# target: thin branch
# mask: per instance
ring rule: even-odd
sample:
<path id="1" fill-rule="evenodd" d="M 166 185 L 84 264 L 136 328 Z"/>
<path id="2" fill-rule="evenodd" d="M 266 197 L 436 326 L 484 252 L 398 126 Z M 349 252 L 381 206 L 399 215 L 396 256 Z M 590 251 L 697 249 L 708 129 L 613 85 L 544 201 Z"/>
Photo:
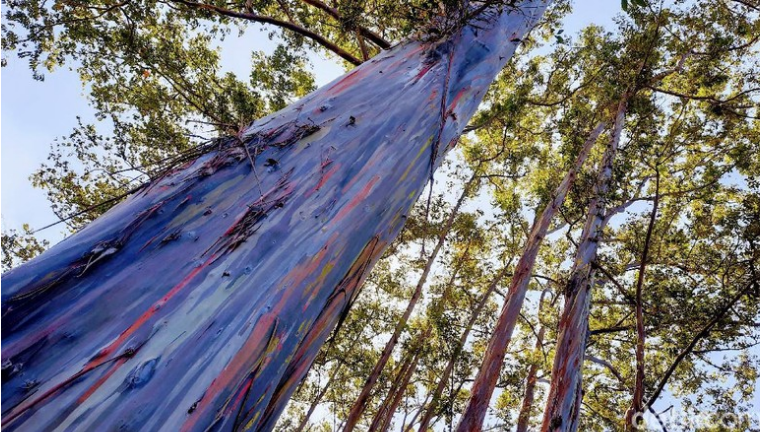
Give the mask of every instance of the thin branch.
<path id="1" fill-rule="evenodd" d="M 382 49 L 386 49 L 390 48 L 391 44 L 379 35 L 371 30 L 359 25 L 355 25 L 354 28 L 360 35 L 372 42 Z M 338 10 L 318 0 L 301 0 L 305 3 L 315 7 L 325 12 L 340 22 L 344 22 L 345 21 L 343 17 L 338 11 Z"/>
<path id="2" fill-rule="evenodd" d="M 698 343 L 703 339 L 709 335 L 713 328 L 746 293 L 753 285 L 752 281 L 742 289 L 703 327 L 701 331 L 697 333 L 691 341 L 679 354 L 667 370 L 658 384 L 656 388 L 645 405 L 649 409 L 660 395 L 669 380 L 679 365 L 691 354 Z"/>
<path id="3" fill-rule="evenodd" d="M 350 63 L 358 66 L 363 62 L 345 50 L 322 36 L 314 32 L 296 24 L 267 16 L 263 16 L 251 13 L 234 11 L 213 5 L 186 0 L 169 0 L 192 8 L 201 9 L 216 13 L 223 16 L 234 18 L 238 18 L 265 24 L 270 24 L 290 30 L 311 40 L 331 51 Z"/>

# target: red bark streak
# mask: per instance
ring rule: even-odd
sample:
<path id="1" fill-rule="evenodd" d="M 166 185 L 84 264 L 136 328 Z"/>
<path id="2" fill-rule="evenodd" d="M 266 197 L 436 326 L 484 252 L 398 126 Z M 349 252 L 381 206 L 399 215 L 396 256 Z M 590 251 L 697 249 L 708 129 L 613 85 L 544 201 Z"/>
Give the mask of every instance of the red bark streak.
<path id="1" fill-rule="evenodd" d="M 379 176 L 374 176 L 355 196 L 348 204 L 344 206 L 334 219 L 335 222 L 339 221 L 353 210 L 357 206 L 363 202 L 367 197 L 371 191 L 373 186 L 375 185 L 380 178 Z"/>

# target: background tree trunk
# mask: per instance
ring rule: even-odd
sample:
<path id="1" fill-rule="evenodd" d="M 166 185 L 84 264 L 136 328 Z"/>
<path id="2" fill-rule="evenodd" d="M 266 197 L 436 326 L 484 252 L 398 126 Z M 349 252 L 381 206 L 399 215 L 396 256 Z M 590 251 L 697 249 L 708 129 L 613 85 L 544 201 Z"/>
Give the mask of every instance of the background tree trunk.
<path id="1" fill-rule="evenodd" d="M 472 388 L 472 394 L 458 427 L 458 432 L 465 432 L 482 428 L 488 406 L 499 376 L 502 364 L 523 303 L 537 254 L 549 227 L 551 221 L 563 203 L 566 195 L 576 176 L 586 160 L 591 148 L 606 124 L 600 123 L 590 134 L 574 163 L 553 195 L 552 199 L 537 217 L 527 240 L 510 285 L 508 293 L 492 336 L 489 342 L 483 361 Z"/>
<path id="2" fill-rule="evenodd" d="M 534 362 L 530 365 L 525 384 L 525 393 L 517 421 L 516 432 L 527 432 L 530 424 L 530 420 L 535 398 L 535 390 L 538 380 L 539 362 Z M 536 336 L 535 350 L 538 354 L 543 351 L 543 345 L 546 329 L 542 324 Z M 546 289 L 542 294 L 539 300 L 538 318 L 540 324 L 541 318 L 545 302 L 545 296 L 548 292 Z"/>
<path id="3" fill-rule="evenodd" d="M 372 392 L 385 367 L 390 359 L 404 329 L 421 296 L 431 270 L 459 213 L 459 211 L 467 196 L 470 188 L 475 179 L 474 173 L 463 189 L 448 217 L 443 228 L 439 234 L 435 245 L 428 258 L 416 285 L 411 298 L 403 314 L 397 322 L 392 335 L 385 345 L 372 371 L 366 380 L 357 399 L 351 409 L 343 432 L 349 432 L 353 430 L 363 414 Z"/>
<path id="4" fill-rule="evenodd" d="M 613 164 L 625 119 L 627 96 L 618 105 L 613 133 L 602 160 L 594 190 L 594 197 L 590 203 L 586 221 L 581 237 L 571 275 L 565 290 L 565 302 L 558 330 L 559 334 L 551 377 L 551 382 L 541 431 L 563 431 L 572 432 L 577 431 L 582 394 L 581 375 L 588 333 L 588 322 L 593 274 L 592 267 L 596 257 L 599 240 L 604 228 L 606 201 L 613 173 Z"/>
<path id="5" fill-rule="evenodd" d="M 76 234 L 3 277 L 2 310 L 2 362 L 18 366 L 2 385 L 3 421 L 6 430 L 43 430 L 51 427 L 88 429 L 271 430 L 289 397 L 308 370 L 323 342 L 348 310 L 369 270 L 403 226 L 405 216 L 477 107 L 492 80 L 515 51 L 518 42 L 542 15 L 546 1 L 523 1 L 523 13 L 483 14 L 488 17 L 436 42 L 414 41 L 400 44 L 280 112 L 255 122 L 240 138 L 228 139 L 215 150 L 159 178 Z"/>
<path id="6" fill-rule="evenodd" d="M 644 402 L 645 356 L 645 345 L 646 333 L 644 321 L 643 288 L 645 273 L 651 242 L 652 235 L 656 221 L 659 202 L 659 186 L 660 180 L 659 167 L 656 167 L 655 176 L 655 193 L 652 210 L 647 230 L 642 252 L 636 287 L 636 300 L 635 305 L 637 342 L 636 340 L 636 373 L 635 384 L 631 406 L 626 414 L 625 425 L 626 430 L 638 429 L 634 423 L 634 417 L 638 414 L 643 414 Z"/>

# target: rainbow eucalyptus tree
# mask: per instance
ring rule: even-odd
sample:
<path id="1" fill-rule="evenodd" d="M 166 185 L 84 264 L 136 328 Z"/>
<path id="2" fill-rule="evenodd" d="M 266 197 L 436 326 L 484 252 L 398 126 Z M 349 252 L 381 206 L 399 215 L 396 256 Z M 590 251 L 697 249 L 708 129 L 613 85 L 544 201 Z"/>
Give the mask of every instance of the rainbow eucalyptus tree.
<path id="1" fill-rule="evenodd" d="M 566 196 L 578 173 L 582 169 L 591 149 L 606 125 L 601 121 L 590 133 L 572 166 L 554 192 L 551 199 L 536 217 L 511 280 L 508 293 L 495 328 L 487 346 L 483 361 L 473 384 L 467 407 L 456 430 L 460 432 L 476 430 L 482 427 L 491 397 L 496 386 L 509 343 L 522 307 L 539 250 L 548 231 L 550 223 L 563 204 Z"/>
<path id="2" fill-rule="evenodd" d="M 325 339 L 346 314 L 370 268 L 401 229 L 408 212 L 477 107 L 489 85 L 548 5 L 546 0 L 526 0 L 512 6 L 478 3 L 463 10 L 440 37 L 403 42 L 285 109 L 256 121 L 240 135 L 219 140 L 200 156 L 163 174 L 83 229 L 35 259 L 4 275 L 2 296 L 3 426 L 9 430 L 161 430 L 271 430 L 291 393 L 304 376 Z"/>
<path id="3" fill-rule="evenodd" d="M 582 397 L 581 367 L 584 361 L 588 331 L 591 291 L 594 281 L 593 265 L 597 255 L 598 245 L 606 223 L 605 217 L 607 198 L 613 174 L 613 165 L 624 123 L 627 105 L 627 96 L 618 104 L 612 136 L 605 150 L 589 206 L 586 220 L 577 250 L 570 277 L 564 291 L 564 305 L 558 328 L 558 339 L 551 376 L 551 383 L 543 418 L 542 431 L 577 431 Z"/>

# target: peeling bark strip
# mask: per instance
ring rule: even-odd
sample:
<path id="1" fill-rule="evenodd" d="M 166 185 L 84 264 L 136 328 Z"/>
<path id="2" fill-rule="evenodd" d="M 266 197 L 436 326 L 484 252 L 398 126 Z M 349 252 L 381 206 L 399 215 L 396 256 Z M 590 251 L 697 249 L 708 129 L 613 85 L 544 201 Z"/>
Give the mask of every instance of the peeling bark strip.
<path id="1" fill-rule="evenodd" d="M 483 19 L 436 43 L 412 41 L 394 47 L 291 106 L 256 122 L 240 137 L 243 142 L 224 146 L 166 174 L 48 252 L 2 276 L 2 362 L 13 367 L 1 383 L 4 430 L 184 430 L 271 430 L 295 386 L 303 378 L 327 336 L 348 310 L 364 277 L 401 228 L 405 218 L 429 178 L 476 109 L 488 87 L 518 45 L 508 40 L 522 36 L 541 17 L 546 2 L 525 0 L 523 13 L 484 14 Z M 329 147 L 329 161 L 322 160 Z"/>
<path id="2" fill-rule="evenodd" d="M 624 123 L 627 103 L 627 95 L 618 105 L 613 132 L 603 157 L 584 226 L 571 273 L 564 295 L 565 302 L 558 329 L 559 334 L 551 377 L 551 382 L 541 432 L 553 431 L 574 432 L 578 429 L 580 409 L 582 398 L 582 385 L 581 376 L 588 334 L 588 325 L 590 309 L 591 288 L 594 284 L 592 267 L 597 255 L 598 244 L 604 228 L 607 197 L 613 173 L 613 165 Z"/>
<path id="3" fill-rule="evenodd" d="M 478 430 L 482 427 L 491 397 L 497 382 L 508 346 L 522 307 L 536 258 L 551 221 L 562 205 L 568 191 L 572 185 L 578 172 L 582 167 L 593 145 L 606 125 L 601 122 L 590 134 L 574 163 L 554 193 L 553 199 L 543 210 L 536 220 L 527 239 L 522 255 L 516 267 L 505 302 L 471 391 L 471 396 L 466 410 L 461 419 L 457 431 L 462 432 Z"/>

